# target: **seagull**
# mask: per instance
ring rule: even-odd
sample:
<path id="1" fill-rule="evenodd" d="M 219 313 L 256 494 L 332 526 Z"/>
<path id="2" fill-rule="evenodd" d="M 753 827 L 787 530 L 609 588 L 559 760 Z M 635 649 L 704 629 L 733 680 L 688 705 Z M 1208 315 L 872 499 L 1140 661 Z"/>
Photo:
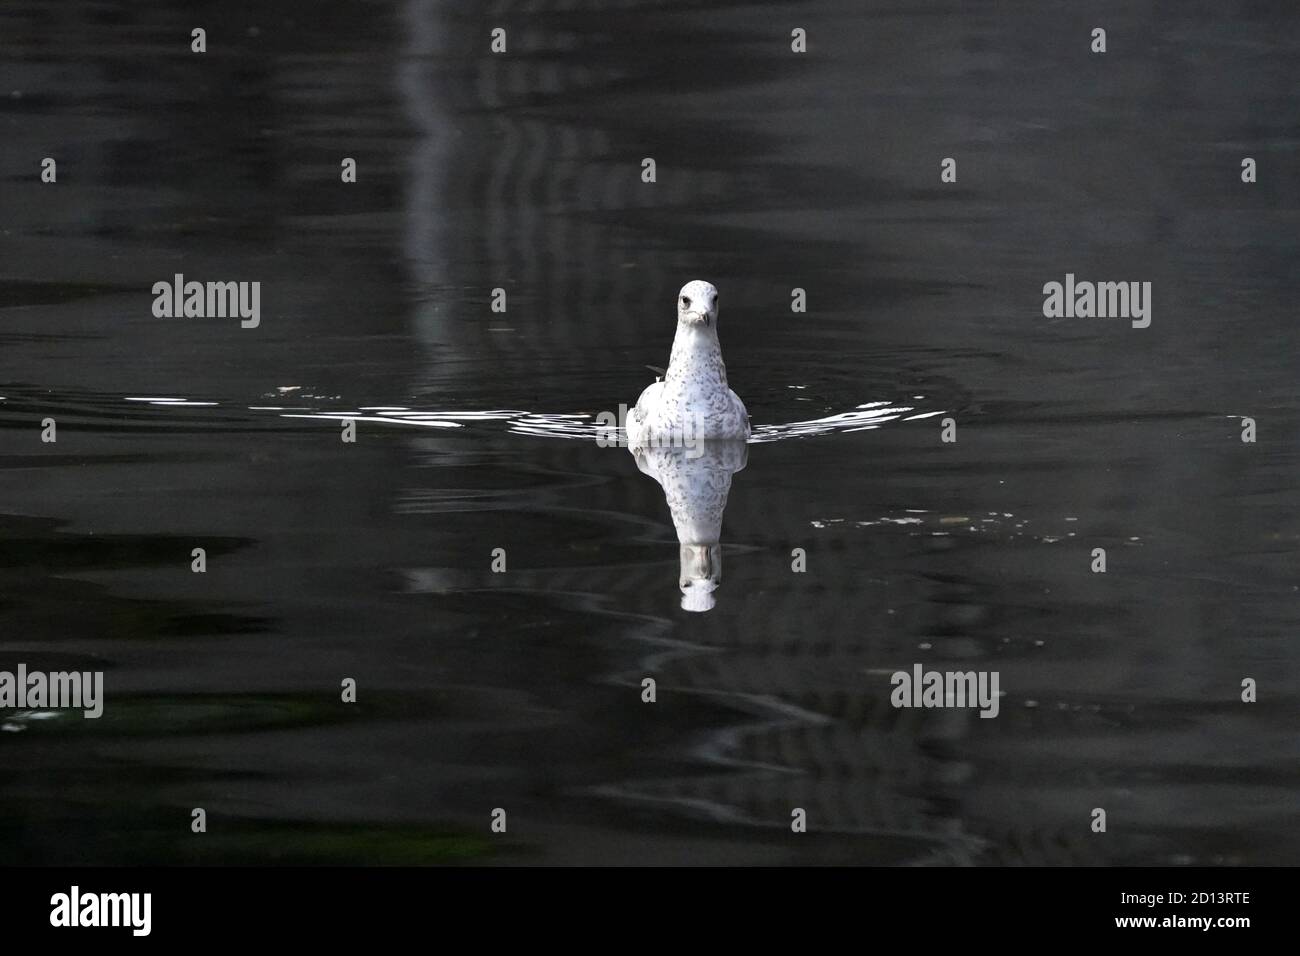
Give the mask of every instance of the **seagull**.
<path id="1" fill-rule="evenodd" d="M 710 282 L 693 280 L 682 287 L 677 299 L 677 328 L 668 366 L 661 379 L 646 387 L 627 417 L 626 426 L 629 448 L 634 450 L 652 443 L 661 446 L 680 446 L 702 440 L 748 440 L 750 433 L 749 417 L 742 400 L 729 388 L 717 333 L 718 291 Z"/>

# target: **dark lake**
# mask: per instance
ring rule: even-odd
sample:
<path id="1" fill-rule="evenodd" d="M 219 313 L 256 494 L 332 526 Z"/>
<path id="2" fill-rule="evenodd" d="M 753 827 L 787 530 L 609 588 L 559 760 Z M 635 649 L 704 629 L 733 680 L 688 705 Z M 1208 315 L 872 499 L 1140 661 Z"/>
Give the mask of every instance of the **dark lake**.
<path id="1" fill-rule="evenodd" d="M 0 863 L 981 864 L 1289 864 L 1300 858 L 1300 552 L 1296 308 L 1300 185 L 1300 14 L 1292 2 L 1162 3 L 672 3 L 215 0 L 179 5 L 6 0 L 0 21 L 0 667 L 104 672 L 104 716 L 42 708 L 0 710 Z M 683 609 L 675 512 L 629 450 L 597 442 L 596 416 L 632 402 L 669 358 L 678 288 L 696 277 L 716 284 L 727 373 L 756 427 L 720 518 L 721 581 L 706 612 Z M 998 673 L 1000 709 L 892 707 L 891 674 L 924 670 Z M 1118 317 L 1045 317 L 1044 284 L 1077 280 L 1151 283 L 1149 327 Z M 154 316 L 153 284 L 186 280 L 260 282 L 260 319 Z M 1092 28 L 1106 28 L 1107 52 L 1090 51 Z"/>

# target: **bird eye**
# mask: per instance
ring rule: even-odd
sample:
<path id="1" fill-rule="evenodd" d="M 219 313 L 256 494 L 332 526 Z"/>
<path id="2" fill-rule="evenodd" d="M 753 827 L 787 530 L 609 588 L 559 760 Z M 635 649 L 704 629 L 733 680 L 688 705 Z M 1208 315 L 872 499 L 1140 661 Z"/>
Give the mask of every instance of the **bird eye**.
<path id="1" fill-rule="evenodd" d="M 681 296 L 681 304 L 686 307 L 689 307 L 691 303 L 689 297 L 685 296 Z"/>

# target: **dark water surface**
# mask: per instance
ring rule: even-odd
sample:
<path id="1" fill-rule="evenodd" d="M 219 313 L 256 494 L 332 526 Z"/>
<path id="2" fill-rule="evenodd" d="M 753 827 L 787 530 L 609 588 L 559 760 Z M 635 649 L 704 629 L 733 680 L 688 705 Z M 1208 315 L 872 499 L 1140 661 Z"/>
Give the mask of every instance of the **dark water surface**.
<path id="1" fill-rule="evenodd" d="M 493 3 L 199 2 L 186 14 L 145 4 L 5 2 L 0 14 L 0 666 L 106 671 L 102 719 L 53 712 L 0 714 L 0 862 L 1006 863 L 1295 863 L 1300 846 L 1296 344 L 1300 19 L 1292 3 L 912 4 Z M 675 290 L 692 277 L 717 284 L 729 377 L 761 431 L 733 482 L 721 531 L 726 565 L 715 609 L 695 615 L 678 606 L 678 542 L 662 491 L 625 452 L 592 441 L 594 415 L 632 401 L 669 354 Z M 889 673 L 913 666 L 1000 672 L 1001 714 L 891 708 Z M 1153 283 L 1152 324 L 1042 317 L 1042 285 L 1065 276 Z M 153 317 L 151 285 L 180 272 L 193 279 L 262 282 L 262 323 Z M 336 417 L 359 416 L 358 442 L 344 445 Z M 1109 53 L 1088 52 L 1094 25 L 1108 28 Z M 940 159 L 958 158 L 958 183 L 939 183 Z M 189 53 L 192 27 L 207 27 L 209 52 Z M 496 26 L 508 29 L 508 55 L 487 52 Z M 808 54 L 788 51 L 793 27 L 809 30 Z M 38 181 L 44 156 L 58 158 L 58 184 Z M 342 157 L 358 159 L 358 183 L 339 182 Z M 191 548 L 207 548 L 207 574 L 190 573 Z M 209 833 L 189 832 L 193 807 L 207 809 Z M 809 833 L 789 832 L 793 807 L 807 809 Z M 495 807 L 509 811 L 507 835 L 488 831 Z M 1241 415 L 1257 419 L 1258 442 L 1241 442 Z M 1240 182 L 1243 156 L 1258 160 L 1259 182 Z M 957 442 L 940 442 L 940 416 L 957 420 Z M 793 287 L 808 290 L 807 314 L 789 311 Z M 1258 703 L 1239 701 L 1244 677 L 1259 681 Z M 1107 809 L 1108 833 L 1090 832 L 1092 808 Z M 58 443 L 40 442 L 44 417 L 57 420 Z M 358 703 L 339 702 L 346 677 L 358 681 Z M 657 160 L 657 183 L 641 183 L 642 158 Z M 1107 574 L 1090 573 L 1095 547 L 1107 550 Z M 507 313 L 488 310 L 496 287 L 508 291 Z M 657 679 L 658 703 L 639 699 L 646 676 Z"/>

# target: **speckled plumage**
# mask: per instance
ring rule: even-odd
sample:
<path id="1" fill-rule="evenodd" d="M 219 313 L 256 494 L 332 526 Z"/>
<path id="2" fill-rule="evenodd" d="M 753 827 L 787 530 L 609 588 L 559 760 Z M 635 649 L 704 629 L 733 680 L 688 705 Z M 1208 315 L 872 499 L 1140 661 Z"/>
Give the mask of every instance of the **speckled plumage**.
<path id="1" fill-rule="evenodd" d="M 638 469 L 653 478 L 663 489 L 680 545 L 680 585 L 683 609 L 694 612 L 707 611 L 714 606 L 713 592 L 720 586 L 722 574 L 721 526 L 733 475 L 747 465 L 748 446 L 741 440 L 710 440 L 692 448 L 643 446 L 634 452 Z"/>
<path id="2" fill-rule="evenodd" d="M 683 287 L 678 297 L 678 326 L 664 380 L 653 383 L 643 391 L 626 422 L 629 444 L 632 449 L 653 443 L 671 445 L 698 440 L 748 440 L 750 433 L 749 418 L 743 403 L 729 387 L 717 333 L 717 290 L 708 282 L 694 280 Z"/>

